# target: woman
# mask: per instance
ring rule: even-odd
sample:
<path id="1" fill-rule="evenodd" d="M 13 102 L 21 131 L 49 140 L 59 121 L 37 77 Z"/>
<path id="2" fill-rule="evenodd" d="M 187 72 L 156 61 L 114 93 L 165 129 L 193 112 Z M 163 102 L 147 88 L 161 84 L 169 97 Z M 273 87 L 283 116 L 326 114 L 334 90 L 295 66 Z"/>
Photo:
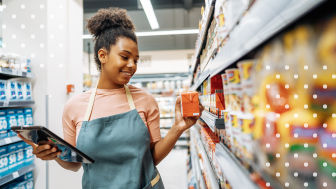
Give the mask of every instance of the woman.
<path id="1" fill-rule="evenodd" d="M 55 160 L 65 169 L 76 171 L 83 165 L 84 171 L 82 182 L 83 188 L 135 188 L 164 188 L 160 176 L 155 166 L 169 153 L 182 133 L 196 123 L 198 117 L 188 118 L 181 118 L 180 97 L 176 99 L 175 116 L 175 122 L 165 138 L 161 139 L 159 124 L 159 110 L 155 99 L 143 90 L 127 84 L 136 71 L 139 57 L 138 47 L 133 24 L 127 15 L 126 10 L 115 8 L 102 9 L 88 21 L 88 29 L 93 34 L 95 41 L 95 60 L 101 73 L 97 88 L 74 97 L 65 105 L 63 116 L 63 127 L 65 140 L 93 158 L 96 162 L 92 164 L 84 164 L 64 161 L 57 157 L 60 152 L 48 145 L 35 145 L 28 141 L 33 147 L 33 153 L 42 160 Z"/>

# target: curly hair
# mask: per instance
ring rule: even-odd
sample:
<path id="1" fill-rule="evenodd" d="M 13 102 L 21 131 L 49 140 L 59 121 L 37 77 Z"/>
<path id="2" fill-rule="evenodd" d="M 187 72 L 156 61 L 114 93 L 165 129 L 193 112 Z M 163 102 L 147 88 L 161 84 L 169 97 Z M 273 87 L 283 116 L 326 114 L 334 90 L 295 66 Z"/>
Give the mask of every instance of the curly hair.
<path id="1" fill-rule="evenodd" d="M 137 39 L 135 33 L 135 28 L 125 9 L 115 8 L 108 8 L 106 9 L 99 9 L 97 13 L 88 20 L 87 26 L 88 30 L 93 36 L 95 41 L 94 50 L 95 56 L 94 54 L 96 64 L 99 71 L 101 70 L 101 63 L 98 57 L 98 52 L 101 48 L 105 48 L 109 53 L 110 49 L 110 46 L 116 44 L 117 40 L 121 37 L 125 37 L 130 39 L 137 43 Z"/>

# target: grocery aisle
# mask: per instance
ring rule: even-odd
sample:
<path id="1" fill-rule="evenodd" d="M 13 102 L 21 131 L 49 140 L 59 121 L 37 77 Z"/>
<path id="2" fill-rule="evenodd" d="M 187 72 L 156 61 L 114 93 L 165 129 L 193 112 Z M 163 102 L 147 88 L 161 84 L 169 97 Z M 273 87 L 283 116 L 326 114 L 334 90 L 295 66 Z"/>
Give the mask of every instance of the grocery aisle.
<path id="1" fill-rule="evenodd" d="M 336 6 L 334 1 L 270 1 L 265 0 L 245 1 L 216 0 L 206 2 L 200 25 L 200 33 L 196 44 L 195 59 L 192 68 L 193 77 L 190 89 L 199 91 L 200 99 L 205 108 L 200 119 L 190 131 L 190 156 L 188 184 L 192 188 L 312 188 L 336 188 L 336 146 L 336 100 L 335 96 L 336 82 L 336 57 L 333 50 L 336 46 L 336 14 L 332 11 Z"/>
<path id="2" fill-rule="evenodd" d="M 186 162 L 188 157 L 186 149 L 173 149 L 171 152 L 157 167 L 160 173 L 163 180 L 164 185 L 166 189 L 186 189 L 187 187 L 187 166 Z"/>

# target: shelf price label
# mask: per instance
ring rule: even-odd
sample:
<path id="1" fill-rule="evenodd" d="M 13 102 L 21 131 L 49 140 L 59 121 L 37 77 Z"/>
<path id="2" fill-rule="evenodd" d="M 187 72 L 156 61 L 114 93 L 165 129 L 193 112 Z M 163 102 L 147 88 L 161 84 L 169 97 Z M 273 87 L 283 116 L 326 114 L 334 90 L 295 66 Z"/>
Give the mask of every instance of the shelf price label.
<path id="1" fill-rule="evenodd" d="M 4 139 L 6 144 L 8 144 L 12 143 L 12 142 L 11 138 L 6 138 Z"/>
<path id="2" fill-rule="evenodd" d="M 18 178 L 19 177 L 19 173 L 17 171 L 12 174 L 14 179 Z"/>

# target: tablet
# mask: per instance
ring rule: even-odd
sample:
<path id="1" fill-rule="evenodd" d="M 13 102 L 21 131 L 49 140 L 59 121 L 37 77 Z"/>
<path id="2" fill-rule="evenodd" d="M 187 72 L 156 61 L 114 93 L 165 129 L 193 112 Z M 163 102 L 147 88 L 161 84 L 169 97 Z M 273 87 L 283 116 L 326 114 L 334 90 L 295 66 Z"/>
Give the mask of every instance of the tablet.
<path id="1" fill-rule="evenodd" d="M 11 128 L 14 132 L 19 133 L 25 138 L 29 140 L 30 140 L 36 144 L 48 144 L 52 146 L 57 146 L 58 150 L 62 151 L 61 152 L 61 155 L 57 156 L 61 159 L 65 161 L 72 162 L 93 163 L 94 163 L 94 160 L 70 144 L 65 141 L 60 137 L 55 134 L 46 128 L 41 126 L 12 126 Z"/>

